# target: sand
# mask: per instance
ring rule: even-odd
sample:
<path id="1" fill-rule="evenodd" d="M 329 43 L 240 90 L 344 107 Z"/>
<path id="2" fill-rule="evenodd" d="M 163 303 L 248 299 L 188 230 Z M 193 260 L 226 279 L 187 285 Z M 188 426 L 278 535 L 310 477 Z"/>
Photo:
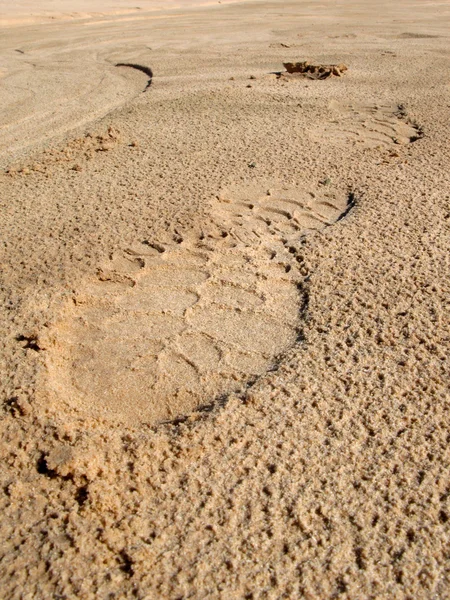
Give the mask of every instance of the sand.
<path id="1" fill-rule="evenodd" d="M 1 3 L 0 75 L 1 329 L 1 529 L 0 594 L 1 598 L 187 598 L 260 599 L 299 598 L 450 598 L 449 372 L 450 74 L 448 51 L 450 12 L 447 2 L 342 2 L 142 3 L 74 2 Z M 323 80 L 284 72 L 283 62 L 349 67 Z"/>

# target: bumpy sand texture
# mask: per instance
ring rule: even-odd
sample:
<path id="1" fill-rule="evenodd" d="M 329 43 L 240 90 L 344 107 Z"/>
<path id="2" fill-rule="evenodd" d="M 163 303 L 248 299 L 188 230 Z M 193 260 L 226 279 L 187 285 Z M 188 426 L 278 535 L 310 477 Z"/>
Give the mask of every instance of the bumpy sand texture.
<path id="1" fill-rule="evenodd" d="M 29 0 L 7 4 L 7 23 L 0 37 L 1 82 L 0 179 L 0 383 L 2 402 L 0 425 L 0 597 L 7 599 L 309 599 L 441 600 L 450 597 L 449 310 L 450 137 L 448 52 L 450 8 L 447 2 L 264 2 L 152 11 L 148 0 L 141 7 L 71 0 L 50 20 L 46 1 L 26 23 L 12 14 Z M 345 76 L 318 80 L 277 76 L 285 61 L 349 65 Z M 147 91 L 148 74 L 117 63 L 137 64 L 154 74 Z"/>

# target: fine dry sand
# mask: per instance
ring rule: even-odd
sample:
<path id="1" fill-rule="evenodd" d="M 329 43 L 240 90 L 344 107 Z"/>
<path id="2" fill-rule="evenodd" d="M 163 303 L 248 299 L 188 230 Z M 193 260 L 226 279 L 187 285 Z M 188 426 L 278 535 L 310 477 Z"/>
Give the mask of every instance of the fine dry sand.
<path id="1" fill-rule="evenodd" d="M 71 1 L 0 2 L 0 74 L 1 332 L 0 598 L 9 599 L 298 599 L 450 599 L 450 454 L 449 449 L 450 5 L 426 0 L 253 2 L 232 3 Z M 283 64 L 308 60 L 317 65 L 346 65 L 349 70 L 322 80 L 284 72 Z"/>

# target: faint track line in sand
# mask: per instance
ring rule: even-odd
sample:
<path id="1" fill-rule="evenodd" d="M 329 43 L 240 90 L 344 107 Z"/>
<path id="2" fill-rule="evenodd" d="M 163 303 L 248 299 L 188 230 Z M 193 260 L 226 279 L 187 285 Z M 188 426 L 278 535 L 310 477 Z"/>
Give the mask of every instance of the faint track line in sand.
<path id="1" fill-rule="evenodd" d="M 259 377 L 276 366 L 285 352 L 302 338 L 302 326 L 308 299 L 304 283 L 306 272 L 302 269 L 301 248 L 302 238 L 307 232 L 324 228 L 343 218 L 354 205 L 354 196 L 331 191 L 328 186 L 318 186 L 314 191 L 290 187 L 268 188 L 261 185 L 243 188 L 232 187 L 218 195 L 211 205 L 211 219 L 202 227 L 203 233 L 194 239 L 176 235 L 176 241 L 165 243 L 139 242 L 121 252 L 117 252 L 99 269 L 97 277 L 86 283 L 69 304 L 45 341 L 48 384 L 51 395 L 88 414 L 119 418 L 132 423 L 154 423 L 181 418 L 193 410 L 204 409 L 233 392 L 242 392 Z"/>

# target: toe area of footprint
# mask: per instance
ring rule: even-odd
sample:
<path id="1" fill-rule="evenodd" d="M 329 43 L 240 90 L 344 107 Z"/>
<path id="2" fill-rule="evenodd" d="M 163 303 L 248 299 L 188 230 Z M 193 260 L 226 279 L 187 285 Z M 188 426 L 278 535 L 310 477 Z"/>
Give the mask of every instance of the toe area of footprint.
<path id="1" fill-rule="evenodd" d="M 324 190 L 258 185 L 224 189 L 212 203 L 210 220 L 205 227 L 206 235 L 197 240 L 155 248 L 146 243 L 139 243 L 114 255 L 98 269 L 97 277 L 84 283 L 51 331 L 47 355 L 48 386 L 51 394 L 87 415 L 118 419 L 132 424 L 155 423 L 176 418 L 231 392 L 242 390 L 247 383 L 266 372 L 297 339 L 300 318 L 299 275 L 289 246 L 310 230 L 319 229 L 336 221 L 347 207 L 346 195 Z"/>

